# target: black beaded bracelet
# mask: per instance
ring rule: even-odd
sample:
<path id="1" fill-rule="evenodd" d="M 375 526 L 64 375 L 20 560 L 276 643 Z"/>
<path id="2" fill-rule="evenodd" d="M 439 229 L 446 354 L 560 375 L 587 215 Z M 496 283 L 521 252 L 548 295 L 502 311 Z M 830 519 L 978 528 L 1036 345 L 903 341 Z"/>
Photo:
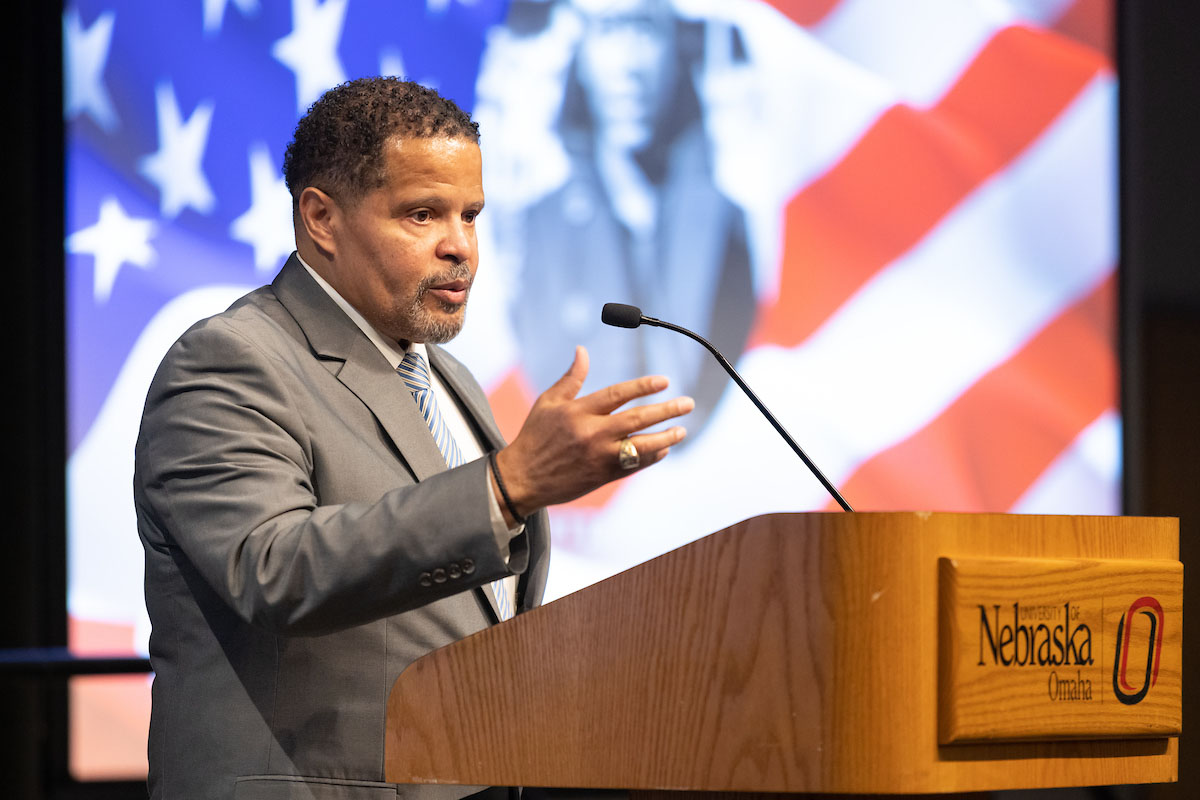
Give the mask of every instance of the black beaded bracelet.
<path id="1" fill-rule="evenodd" d="M 488 455 L 488 459 L 491 470 L 501 494 L 504 503 L 511 515 L 518 524 L 525 524 L 526 518 L 518 513 L 512 500 L 508 493 L 504 482 L 499 471 L 496 459 L 496 451 L 489 451 Z"/>

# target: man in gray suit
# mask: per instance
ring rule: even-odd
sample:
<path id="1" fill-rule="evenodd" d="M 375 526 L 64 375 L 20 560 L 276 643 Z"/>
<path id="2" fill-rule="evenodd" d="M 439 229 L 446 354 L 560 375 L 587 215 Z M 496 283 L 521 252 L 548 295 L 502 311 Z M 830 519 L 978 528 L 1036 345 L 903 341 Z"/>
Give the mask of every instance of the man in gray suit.
<path id="1" fill-rule="evenodd" d="M 685 434 L 681 427 L 641 432 L 692 409 L 689 397 L 621 410 L 627 402 L 663 390 L 665 379 L 644 376 L 578 398 L 589 364 L 581 347 L 567 373 L 538 399 L 515 441 L 505 446 L 482 391 L 464 367 L 436 346 L 458 334 L 478 262 L 474 223 L 484 204 L 477 127 L 456 105 L 417 85 L 391 78 L 347 83 L 328 92 L 299 123 L 284 163 L 293 200 L 297 250 L 274 281 L 185 333 L 166 355 L 149 392 L 136 449 L 134 497 L 146 559 L 146 598 L 153 629 L 150 650 L 155 675 L 149 755 L 152 798 L 457 798 L 481 787 L 399 787 L 383 782 L 384 719 L 386 695 L 399 672 L 419 656 L 505 618 L 508 596 L 518 612 L 539 604 L 547 576 L 549 537 L 544 506 L 564 502 L 661 459 Z"/>

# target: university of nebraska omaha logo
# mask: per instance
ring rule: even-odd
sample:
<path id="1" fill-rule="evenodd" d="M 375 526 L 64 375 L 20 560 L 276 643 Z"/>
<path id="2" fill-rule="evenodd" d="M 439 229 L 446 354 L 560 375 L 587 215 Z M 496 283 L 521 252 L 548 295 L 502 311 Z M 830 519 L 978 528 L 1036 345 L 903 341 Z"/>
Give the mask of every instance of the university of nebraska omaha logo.
<path id="1" fill-rule="evenodd" d="M 1131 705 L 1139 703 L 1157 681 L 1163 636 L 1163 611 L 1158 601 L 1154 597 L 1145 596 L 1134 601 L 1121 618 L 1118 627 L 1113 669 L 1113 689 L 1116 697 L 1122 704 Z M 1145 673 L 1138 690 L 1129 682 L 1128 665 L 1131 645 L 1134 635 L 1135 615 L 1147 617 L 1149 624 L 1149 632 L 1146 642 L 1146 658 Z"/>

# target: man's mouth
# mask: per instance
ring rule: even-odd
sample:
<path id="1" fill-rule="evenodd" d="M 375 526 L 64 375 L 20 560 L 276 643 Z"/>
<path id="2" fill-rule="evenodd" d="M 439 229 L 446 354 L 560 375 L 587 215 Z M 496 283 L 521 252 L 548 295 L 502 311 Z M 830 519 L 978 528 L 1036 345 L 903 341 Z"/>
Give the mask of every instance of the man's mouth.
<path id="1" fill-rule="evenodd" d="M 428 291 L 444 303 L 452 305 L 460 305 L 466 302 L 469 293 L 471 281 L 463 279 L 456 279 L 431 286 Z"/>

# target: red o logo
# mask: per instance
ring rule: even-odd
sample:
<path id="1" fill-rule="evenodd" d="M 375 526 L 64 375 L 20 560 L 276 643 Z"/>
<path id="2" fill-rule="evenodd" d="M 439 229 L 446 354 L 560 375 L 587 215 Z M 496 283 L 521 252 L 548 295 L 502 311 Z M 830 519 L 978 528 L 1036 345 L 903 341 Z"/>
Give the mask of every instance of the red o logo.
<path id="1" fill-rule="evenodd" d="M 1113 690 L 1118 700 L 1123 704 L 1132 705 L 1141 701 L 1156 682 L 1159 669 L 1159 660 L 1161 652 L 1164 616 L 1160 605 L 1155 598 L 1147 596 L 1134 600 L 1119 622 L 1113 672 Z M 1127 670 L 1134 618 L 1139 613 L 1147 617 L 1150 624 L 1148 640 L 1145 673 L 1139 691 L 1129 681 Z"/>

